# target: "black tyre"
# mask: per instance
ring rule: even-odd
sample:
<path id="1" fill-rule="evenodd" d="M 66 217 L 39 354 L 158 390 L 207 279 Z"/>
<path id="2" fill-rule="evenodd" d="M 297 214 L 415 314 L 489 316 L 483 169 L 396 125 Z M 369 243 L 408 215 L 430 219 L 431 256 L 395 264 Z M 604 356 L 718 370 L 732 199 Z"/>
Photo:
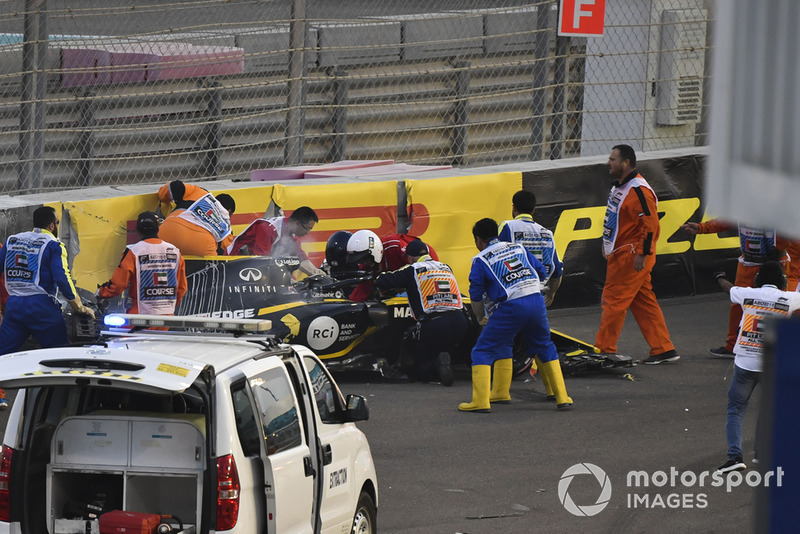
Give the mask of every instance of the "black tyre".
<path id="1" fill-rule="evenodd" d="M 372 498 L 368 493 L 362 492 L 360 496 L 354 517 L 351 534 L 377 534 L 377 512 L 376 507 Z"/>

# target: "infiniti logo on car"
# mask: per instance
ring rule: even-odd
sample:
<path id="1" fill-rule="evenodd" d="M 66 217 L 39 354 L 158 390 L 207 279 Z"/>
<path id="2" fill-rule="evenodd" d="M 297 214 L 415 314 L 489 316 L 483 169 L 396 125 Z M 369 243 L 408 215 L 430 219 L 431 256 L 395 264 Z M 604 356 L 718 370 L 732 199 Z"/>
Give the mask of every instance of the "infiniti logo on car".
<path id="1" fill-rule="evenodd" d="M 262 272 L 258 269 L 250 267 L 242 269 L 239 273 L 239 277 L 244 281 L 249 282 L 254 282 L 260 280 L 262 277 Z"/>

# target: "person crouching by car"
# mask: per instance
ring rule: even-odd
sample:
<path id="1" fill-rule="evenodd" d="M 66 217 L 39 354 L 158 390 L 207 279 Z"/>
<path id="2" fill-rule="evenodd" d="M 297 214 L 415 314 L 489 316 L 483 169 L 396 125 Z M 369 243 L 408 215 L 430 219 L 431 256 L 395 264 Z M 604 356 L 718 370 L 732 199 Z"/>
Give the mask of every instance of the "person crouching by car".
<path id="1" fill-rule="evenodd" d="M 141 237 L 140 241 L 127 247 L 122 253 L 122 257 L 110 280 L 100 286 L 95 295 L 100 299 L 108 299 L 119 295 L 127 289 L 131 303 L 126 313 L 141 314 L 172 315 L 187 290 L 187 281 L 184 261 L 177 247 L 159 238 L 159 223 L 156 214 L 151 212 L 143 212 L 138 216 L 136 227 Z"/>
<path id="2" fill-rule="evenodd" d="M 411 264 L 392 272 L 380 275 L 375 282 L 375 286 L 381 290 L 402 289 L 406 291 L 413 316 L 418 323 L 419 336 L 415 352 L 414 375 L 418 380 L 427 381 L 439 380 L 444 386 L 451 386 L 453 382 L 453 374 L 450 364 L 450 352 L 461 340 L 467 332 L 467 320 L 462 310 L 463 306 L 460 290 L 451 268 L 446 264 L 432 259 L 425 243 L 419 239 L 409 243 L 406 247 L 405 253 Z"/>

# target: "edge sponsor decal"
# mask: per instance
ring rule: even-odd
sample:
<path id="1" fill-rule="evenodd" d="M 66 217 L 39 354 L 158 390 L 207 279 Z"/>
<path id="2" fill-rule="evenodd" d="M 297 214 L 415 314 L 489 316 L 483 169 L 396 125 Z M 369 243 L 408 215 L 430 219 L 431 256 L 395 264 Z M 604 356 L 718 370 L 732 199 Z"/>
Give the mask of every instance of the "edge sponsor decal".
<path id="1" fill-rule="evenodd" d="M 198 317 L 225 318 L 226 319 L 235 318 L 233 319 L 254 318 L 256 315 L 256 310 L 252 307 L 247 309 L 225 310 L 194 315 Z"/>

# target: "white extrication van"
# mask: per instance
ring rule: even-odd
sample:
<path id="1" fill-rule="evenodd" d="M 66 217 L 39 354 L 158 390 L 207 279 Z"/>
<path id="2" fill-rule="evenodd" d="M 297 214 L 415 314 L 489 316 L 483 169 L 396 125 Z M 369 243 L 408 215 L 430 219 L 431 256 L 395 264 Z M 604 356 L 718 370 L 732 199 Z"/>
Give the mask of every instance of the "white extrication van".
<path id="1" fill-rule="evenodd" d="M 376 533 L 378 494 L 375 468 L 367 440 L 353 422 L 369 418 L 364 397 L 350 394 L 346 400 L 320 360 L 306 347 L 279 343 L 263 335 L 161 332 L 145 330 L 108 337 L 102 345 L 25 351 L 0 357 L 0 387 L 19 389 L 9 414 L 0 460 L 0 533 L 38 534 L 119 532 L 252 533 Z M 123 316 L 119 321 L 210 328 L 242 332 L 249 328 L 263 329 L 269 321 L 150 317 Z M 158 517 L 160 525 L 127 530 L 114 530 L 102 521 L 131 515 L 136 521 Z"/>

